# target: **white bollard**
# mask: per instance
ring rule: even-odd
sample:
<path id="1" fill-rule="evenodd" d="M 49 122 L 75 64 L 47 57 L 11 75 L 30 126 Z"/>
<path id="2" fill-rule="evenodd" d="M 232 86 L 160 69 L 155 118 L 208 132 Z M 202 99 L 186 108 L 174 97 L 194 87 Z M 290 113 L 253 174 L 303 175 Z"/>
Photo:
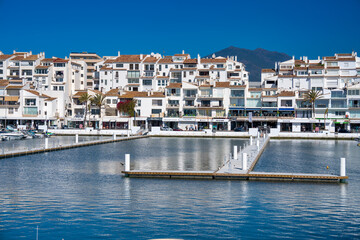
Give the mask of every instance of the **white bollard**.
<path id="1" fill-rule="evenodd" d="M 340 165 L 340 176 L 346 176 L 346 160 L 345 158 L 341 158 Z"/>
<path id="2" fill-rule="evenodd" d="M 259 138 L 259 130 L 257 133 L 257 138 Z"/>
<path id="3" fill-rule="evenodd" d="M 125 171 L 130 171 L 130 154 L 125 154 Z"/>
<path id="4" fill-rule="evenodd" d="M 130 137 L 130 132 L 128 130 L 127 134 L 127 137 Z"/>
<path id="5" fill-rule="evenodd" d="M 116 140 L 116 133 L 113 133 L 113 140 Z"/>
<path id="6" fill-rule="evenodd" d="M 234 146 L 234 155 L 233 153 L 234 160 L 237 160 L 238 158 L 238 152 L 237 148 L 238 150 L 237 146 Z"/>
<path id="7" fill-rule="evenodd" d="M 48 139 L 49 138 L 45 137 L 45 149 L 49 148 L 48 147 Z"/>
<path id="8" fill-rule="evenodd" d="M 253 143 L 253 138 L 254 137 L 250 136 L 250 145 L 254 144 Z"/>
<path id="9" fill-rule="evenodd" d="M 266 137 L 266 133 L 264 133 L 263 136 L 264 140 Z"/>
<path id="10" fill-rule="evenodd" d="M 79 138 L 78 134 L 76 134 L 75 139 L 75 143 L 78 143 L 79 142 Z"/>
<path id="11" fill-rule="evenodd" d="M 260 147 L 260 143 L 258 138 L 257 141 L 257 145 L 258 151 Z"/>
<path id="12" fill-rule="evenodd" d="M 247 153 L 243 153 L 242 160 L 243 160 L 242 167 L 243 170 L 247 170 Z"/>

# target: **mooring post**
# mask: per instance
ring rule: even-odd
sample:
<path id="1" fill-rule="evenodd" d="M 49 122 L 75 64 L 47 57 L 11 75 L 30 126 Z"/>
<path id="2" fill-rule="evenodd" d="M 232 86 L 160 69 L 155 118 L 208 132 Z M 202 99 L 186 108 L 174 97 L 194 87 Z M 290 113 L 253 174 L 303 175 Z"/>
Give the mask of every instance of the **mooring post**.
<path id="1" fill-rule="evenodd" d="M 346 176 L 346 160 L 345 158 L 341 158 L 340 161 L 340 176 Z"/>
<path id="2" fill-rule="evenodd" d="M 257 148 L 259 152 L 260 147 L 260 143 L 258 138 L 257 141 Z"/>
<path id="3" fill-rule="evenodd" d="M 48 139 L 49 138 L 45 137 L 45 149 L 49 148 L 48 147 Z"/>
<path id="4" fill-rule="evenodd" d="M 75 143 L 78 143 L 79 141 L 79 137 L 77 133 L 75 136 Z"/>
<path id="5" fill-rule="evenodd" d="M 116 133 L 113 133 L 113 140 L 116 140 Z"/>
<path id="6" fill-rule="evenodd" d="M 125 154 L 125 171 L 130 171 L 130 154 Z"/>
<path id="7" fill-rule="evenodd" d="M 250 145 L 254 144 L 253 143 L 253 138 L 254 137 L 250 136 Z"/>
<path id="8" fill-rule="evenodd" d="M 259 130 L 257 133 L 257 138 L 259 138 L 260 134 L 259 135 Z"/>
<path id="9" fill-rule="evenodd" d="M 242 166 L 243 170 L 247 170 L 247 153 L 243 153 L 243 154 L 242 158 L 243 162 Z"/>
<path id="10" fill-rule="evenodd" d="M 127 131 L 127 137 L 130 137 L 130 133 L 131 132 Z"/>
<path id="11" fill-rule="evenodd" d="M 266 133 L 263 134 L 263 139 L 267 138 L 266 137 Z"/>
<path id="12" fill-rule="evenodd" d="M 237 146 L 234 146 L 234 155 L 233 153 L 234 160 L 237 160 L 238 159 L 238 155 Z"/>

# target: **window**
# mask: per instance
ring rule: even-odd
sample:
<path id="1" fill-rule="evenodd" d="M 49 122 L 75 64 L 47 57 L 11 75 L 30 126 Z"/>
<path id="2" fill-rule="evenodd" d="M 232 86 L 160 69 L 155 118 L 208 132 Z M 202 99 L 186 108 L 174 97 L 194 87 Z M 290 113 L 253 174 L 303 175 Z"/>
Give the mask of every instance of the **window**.
<path id="1" fill-rule="evenodd" d="M 106 99 L 106 104 L 111 104 L 111 99 Z"/>
<path id="2" fill-rule="evenodd" d="M 25 105 L 28 106 L 35 106 L 36 104 L 36 99 L 25 99 Z"/>
<path id="3" fill-rule="evenodd" d="M 184 77 L 186 77 L 186 71 L 184 71 Z"/>
<path id="4" fill-rule="evenodd" d="M 190 70 L 189 75 L 194 75 L 194 73 L 195 72 L 191 71 Z"/>
<path id="5" fill-rule="evenodd" d="M 143 80 L 143 85 L 150 86 L 152 85 L 152 80 Z"/>
<path id="6" fill-rule="evenodd" d="M 162 71 L 162 65 L 159 65 L 159 71 Z"/>
<path id="7" fill-rule="evenodd" d="M 107 75 L 107 71 L 105 71 L 105 75 Z"/>
<path id="8" fill-rule="evenodd" d="M 81 74 L 81 77 L 83 77 L 83 74 Z"/>
<path id="9" fill-rule="evenodd" d="M 327 65 L 330 66 L 338 66 L 338 63 L 336 62 L 328 62 Z"/>
<path id="10" fill-rule="evenodd" d="M 64 91 L 64 86 L 59 86 L 59 91 Z"/>
<path id="11" fill-rule="evenodd" d="M 65 67 L 65 63 L 54 63 L 54 67 Z"/>
<path id="12" fill-rule="evenodd" d="M 57 86 L 53 86 L 53 91 L 57 91 L 58 89 L 58 87 Z"/>
<path id="13" fill-rule="evenodd" d="M 217 68 L 223 68 L 225 66 L 222 64 L 217 64 Z"/>
<path id="14" fill-rule="evenodd" d="M 155 106 L 162 106 L 162 100 L 152 100 L 152 105 Z"/>
<path id="15" fill-rule="evenodd" d="M 134 69 L 134 65 L 132 64 L 130 64 L 129 67 L 130 70 L 133 70 Z"/>
<path id="16" fill-rule="evenodd" d="M 344 63 L 344 67 L 348 67 L 349 65 L 349 63 Z"/>
<path id="17" fill-rule="evenodd" d="M 137 100 L 137 106 L 140 107 L 141 105 L 141 100 Z"/>
<path id="18" fill-rule="evenodd" d="M 105 80 L 105 85 L 107 85 L 107 80 Z"/>
<path id="19" fill-rule="evenodd" d="M 117 104 L 117 99 L 112 99 L 112 104 Z"/>
<path id="20" fill-rule="evenodd" d="M 284 107 L 292 107 L 292 100 L 281 100 L 281 106 Z"/>
<path id="21" fill-rule="evenodd" d="M 131 84 L 138 84 L 139 83 L 139 79 L 128 79 L 128 83 Z"/>
<path id="22" fill-rule="evenodd" d="M 127 76 L 129 78 L 139 78 L 140 76 L 140 72 L 138 71 L 128 71 Z"/>
<path id="23" fill-rule="evenodd" d="M 9 108 L 8 111 L 9 114 L 13 114 L 14 112 L 14 108 Z"/>
<path id="24" fill-rule="evenodd" d="M 116 64 L 116 67 L 119 68 L 123 67 L 123 64 Z"/>
<path id="25" fill-rule="evenodd" d="M 345 111 L 335 111 L 335 116 L 344 116 L 345 115 Z"/>
<path id="26" fill-rule="evenodd" d="M 356 90 L 348 90 L 348 95 L 360 95 L 360 90 L 358 89 Z"/>
<path id="27" fill-rule="evenodd" d="M 161 109 L 152 109 L 152 114 L 160 114 L 161 113 Z"/>
<path id="28" fill-rule="evenodd" d="M 135 64 L 135 70 L 139 70 L 139 64 Z"/>
<path id="29" fill-rule="evenodd" d="M 230 63 L 228 66 L 229 71 L 230 70 L 232 70 L 232 65 Z"/>
<path id="30" fill-rule="evenodd" d="M 166 80 L 158 80 L 158 86 L 166 86 Z"/>
<path id="31" fill-rule="evenodd" d="M 165 65 L 166 70 L 168 67 L 168 65 Z"/>

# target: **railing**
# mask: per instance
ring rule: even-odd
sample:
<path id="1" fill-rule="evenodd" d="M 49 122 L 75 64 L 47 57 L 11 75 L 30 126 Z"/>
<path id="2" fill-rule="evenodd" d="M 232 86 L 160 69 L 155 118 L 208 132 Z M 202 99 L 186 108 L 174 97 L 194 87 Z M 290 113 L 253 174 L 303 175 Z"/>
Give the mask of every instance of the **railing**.
<path id="1" fill-rule="evenodd" d="M 179 104 L 167 104 L 166 107 L 168 108 L 175 107 L 179 107 Z"/>

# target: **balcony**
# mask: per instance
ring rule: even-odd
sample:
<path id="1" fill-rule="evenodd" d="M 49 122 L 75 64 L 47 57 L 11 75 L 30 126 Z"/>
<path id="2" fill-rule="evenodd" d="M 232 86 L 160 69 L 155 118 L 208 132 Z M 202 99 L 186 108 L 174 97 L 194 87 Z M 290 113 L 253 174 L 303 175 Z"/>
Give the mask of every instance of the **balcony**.
<path id="1" fill-rule="evenodd" d="M 24 107 L 23 116 L 37 116 L 38 114 L 38 108 L 36 107 Z"/>
<path id="2" fill-rule="evenodd" d="M 56 73 L 55 78 L 64 78 L 64 74 L 57 74 Z"/>
<path id="3" fill-rule="evenodd" d="M 179 108 L 179 104 L 168 104 L 167 103 L 166 108 Z"/>

